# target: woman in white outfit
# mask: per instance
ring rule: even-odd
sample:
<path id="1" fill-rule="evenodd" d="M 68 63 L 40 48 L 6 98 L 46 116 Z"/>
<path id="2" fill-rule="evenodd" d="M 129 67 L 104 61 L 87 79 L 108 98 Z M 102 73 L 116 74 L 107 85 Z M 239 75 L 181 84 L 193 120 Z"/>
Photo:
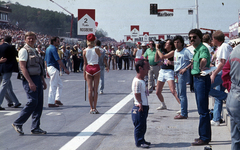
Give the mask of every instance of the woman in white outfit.
<path id="1" fill-rule="evenodd" d="M 84 78 L 87 82 L 88 86 L 88 96 L 91 109 L 90 110 L 90 114 L 97 114 L 99 113 L 96 108 L 98 95 L 98 88 L 100 76 L 100 67 L 98 64 L 98 58 L 101 56 L 99 48 L 96 48 L 94 47 L 95 43 L 95 37 L 93 33 L 87 35 L 87 43 L 88 47 L 83 51 L 84 65 Z"/>

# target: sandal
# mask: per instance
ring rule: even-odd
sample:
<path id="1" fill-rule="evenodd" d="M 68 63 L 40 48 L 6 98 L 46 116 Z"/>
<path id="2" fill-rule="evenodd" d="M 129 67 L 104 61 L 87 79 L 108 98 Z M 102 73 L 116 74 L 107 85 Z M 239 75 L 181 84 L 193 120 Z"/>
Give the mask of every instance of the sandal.
<path id="1" fill-rule="evenodd" d="M 88 113 L 93 114 L 95 113 L 93 109 L 90 109 L 90 112 Z"/>
<path id="2" fill-rule="evenodd" d="M 94 111 L 94 114 L 99 114 L 98 110 L 96 109 L 92 110 Z"/>

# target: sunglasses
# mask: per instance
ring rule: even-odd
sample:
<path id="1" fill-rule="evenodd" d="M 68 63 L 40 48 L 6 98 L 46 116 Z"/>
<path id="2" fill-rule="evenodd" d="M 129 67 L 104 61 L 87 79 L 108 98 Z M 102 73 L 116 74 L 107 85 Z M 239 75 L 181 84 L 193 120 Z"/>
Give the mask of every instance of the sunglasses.
<path id="1" fill-rule="evenodd" d="M 195 39 L 198 37 L 196 36 L 189 36 L 189 40 L 193 39 L 191 38 Z"/>

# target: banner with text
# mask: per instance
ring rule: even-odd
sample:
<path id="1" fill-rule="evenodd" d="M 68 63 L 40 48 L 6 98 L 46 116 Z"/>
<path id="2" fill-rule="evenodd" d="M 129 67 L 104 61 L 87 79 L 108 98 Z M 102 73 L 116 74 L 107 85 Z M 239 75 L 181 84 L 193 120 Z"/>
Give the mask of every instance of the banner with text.
<path id="1" fill-rule="evenodd" d="M 77 34 L 80 35 L 89 35 L 87 34 L 91 33 L 95 34 L 95 30 L 96 26 L 95 21 L 95 9 L 78 9 L 78 27 Z"/>
<path id="2" fill-rule="evenodd" d="M 158 9 L 158 17 L 169 17 L 173 16 L 173 14 L 174 10 L 172 9 Z"/>

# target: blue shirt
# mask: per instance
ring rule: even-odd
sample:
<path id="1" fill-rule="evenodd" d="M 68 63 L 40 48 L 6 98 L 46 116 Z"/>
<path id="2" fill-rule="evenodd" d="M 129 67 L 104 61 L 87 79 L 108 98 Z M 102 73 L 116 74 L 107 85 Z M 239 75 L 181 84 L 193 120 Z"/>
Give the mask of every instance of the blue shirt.
<path id="1" fill-rule="evenodd" d="M 52 66 L 59 70 L 59 65 L 57 61 L 60 59 L 58 54 L 57 51 L 56 47 L 54 45 L 50 45 L 46 50 L 45 56 L 45 60 L 47 64 L 47 67 Z"/>
<path id="2" fill-rule="evenodd" d="M 178 52 L 177 48 L 174 53 L 174 70 L 175 72 L 179 71 L 179 70 L 187 67 L 190 63 L 193 57 L 193 55 L 188 49 L 184 48 L 179 52 Z"/>

